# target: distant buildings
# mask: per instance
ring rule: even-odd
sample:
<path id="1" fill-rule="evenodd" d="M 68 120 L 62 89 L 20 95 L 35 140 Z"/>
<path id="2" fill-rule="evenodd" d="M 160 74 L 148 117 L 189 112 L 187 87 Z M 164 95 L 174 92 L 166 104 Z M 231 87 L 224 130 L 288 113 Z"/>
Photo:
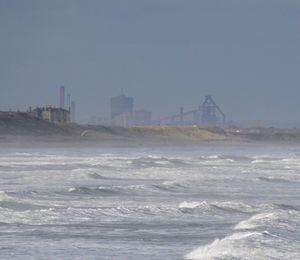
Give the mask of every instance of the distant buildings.
<path id="1" fill-rule="evenodd" d="M 205 96 L 205 100 L 203 104 L 202 105 L 202 109 L 201 120 L 202 124 L 208 125 L 212 125 L 225 124 L 225 115 L 218 105 L 215 102 L 212 98 L 211 96 Z"/>
<path id="2" fill-rule="evenodd" d="M 51 122 L 51 123 L 62 124 L 70 123 L 70 111 L 67 110 L 62 108 L 46 107 L 38 107 L 31 111 L 30 110 L 30 114 L 40 119 L 42 119 Z"/>
<path id="3" fill-rule="evenodd" d="M 114 125 L 126 127 L 131 125 L 138 124 L 138 125 L 145 124 L 150 124 L 152 119 L 152 112 L 144 109 L 136 110 L 134 110 L 134 98 L 126 96 L 123 94 L 120 95 L 111 98 L 110 106 L 111 104 L 111 124 Z"/>
<path id="4" fill-rule="evenodd" d="M 219 106 L 214 101 L 211 96 L 205 96 L 205 99 L 202 105 L 195 109 L 189 111 L 185 111 L 181 107 L 179 114 L 174 115 L 161 118 L 154 123 L 162 124 L 183 125 L 195 125 L 218 126 L 224 126 L 226 122 L 225 115 Z"/>
<path id="5" fill-rule="evenodd" d="M 65 109 L 65 88 L 66 87 L 62 86 L 60 88 L 60 108 Z"/>
<path id="6" fill-rule="evenodd" d="M 134 98 L 130 97 L 128 97 L 122 94 L 122 95 L 114 97 L 111 98 L 111 119 L 115 119 L 114 118 L 123 114 L 128 114 L 132 115 L 133 111 L 134 102 Z"/>
<path id="7" fill-rule="evenodd" d="M 111 108 L 110 119 L 100 119 L 96 117 L 91 118 L 88 124 L 95 124 L 110 125 L 126 127 L 133 125 L 165 124 L 188 125 L 225 126 L 225 115 L 221 109 L 210 96 L 205 96 L 204 102 L 198 107 L 192 110 L 186 111 L 181 106 L 179 113 L 173 115 L 160 118 L 157 120 L 152 120 L 152 112 L 145 109 L 134 109 L 134 98 L 127 96 L 122 93 L 121 95 L 111 97 L 110 102 L 110 110 Z M 53 123 L 62 124 L 72 123 L 75 122 L 75 114 L 76 106 L 75 102 L 71 100 L 71 95 L 67 94 L 67 101 L 65 104 L 65 87 L 62 85 L 59 89 L 59 108 L 50 106 L 42 107 L 38 107 L 33 110 L 30 108 L 29 113 L 39 118 Z"/>
<path id="8" fill-rule="evenodd" d="M 36 108 L 32 110 L 30 106 L 28 113 L 40 119 L 48 121 L 52 123 L 59 124 L 66 124 L 71 122 L 75 122 L 75 102 L 70 100 L 71 95 L 69 93 L 67 96 L 67 103 L 68 109 L 65 108 L 65 88 L 66 87 L 62 86 L 59 89 L 59 108 L 50 106 L 42 107 L 36 107 Z"/>
<path id="9" fill-rule="evenodd" d="M 128 97 L 122 94 L 123 95 L 112 97 L 110 102 L 111 108 L 111 121 L 113 125 L 117 125 L 126 127 L 132 124 L 133 114 L 134 98 L 130 97 Z"/>
<path id="10" fill-rule="evenodd" d="M 68 110 L 70 114 L 70 122 L 74 123 L 76 122 L 75 111 L 75 105 L 76 107 L 75 101 L 71 101 L 71 95 L 69 92 L 67 95 L 67 107 L 65 106 L 66 96 L 65 91 L 65 87 L 63 86 L 61 86 L 59 90 L 59 93 L 60 109 Z"/>

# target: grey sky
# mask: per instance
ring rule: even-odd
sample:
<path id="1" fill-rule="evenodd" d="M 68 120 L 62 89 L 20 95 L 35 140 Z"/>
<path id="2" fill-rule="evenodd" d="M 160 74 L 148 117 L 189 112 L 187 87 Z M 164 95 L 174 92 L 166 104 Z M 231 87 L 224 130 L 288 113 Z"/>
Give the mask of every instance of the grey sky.
<path id="1" fill-rule="evenodd" d="M 186 109 L 192 109 L 201 104 L 205 95 L 211 94 L 227 115 L 229 119 L 246 124 L 300 127 L 300 1 L 294 0 L 234 0 L 194 0 L 48 0 L 0 0 L 0 86 L 1 90 L 0 109 L 25 109 L 31 105 L 58 105 L 58 87 L 64 85 L 77 103 L 79 120 L 87 120 L 91 115 L 109 116 L 109 98 L 120 93 L 122 87 L 127 95 L 135 97 L 135 107 L 153 110 L 154 116 L 167 115 L 177 113 L 182 105 Z"/>

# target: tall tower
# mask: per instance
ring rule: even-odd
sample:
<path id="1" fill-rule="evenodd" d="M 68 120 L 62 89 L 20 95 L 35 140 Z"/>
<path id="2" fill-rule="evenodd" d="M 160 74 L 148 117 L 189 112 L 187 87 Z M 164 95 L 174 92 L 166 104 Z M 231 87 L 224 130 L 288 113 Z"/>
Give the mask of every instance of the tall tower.
<path id="1" fill-rule="evenodd" d="M 71 94 L 67 94 L 67 109 L 70 113 L 71 109 Z"/>
<path id="2" fill-rule="evenodd" d="M 202 105 L 202 113 L 201 120 L 203 124 L 206 124 L 213 125 L 219 122 L 221 123 L 221 124 L 225 124 L 225 115 L 218 105 L 215 103 L 211 96 L 206 96 L 205 99 L 204 103 Z M 220 119 L 217 115 L 221 116 L 221 122 L 220 121 Z"/>
<path id="3" fill-rule="evenodd" d="M 133 112 L 134 98 L 130 97 L 128 97 L 122 94 L 122 95 L 114 97 L 111 98 L 111 119 L 113 119 L 118 116 L 127 114 L 131 116 L 132 116 Z"/>
<path id="4" fill-rule="evenodd" d="M 65 107 L 65 88 L 66 87 L 62 86 L 60 88 L 60 108 L 64 109 Z"/>
<path id="5" fill-rule="evenodd" d="M 133 118 L 133 112 L 134 98 L 125 96 L 123 93 L 122 95 L 114 97 L 111 98 L 111 120 L 113 124 L 119 125 L 125 127 L 129 126 Z"/>

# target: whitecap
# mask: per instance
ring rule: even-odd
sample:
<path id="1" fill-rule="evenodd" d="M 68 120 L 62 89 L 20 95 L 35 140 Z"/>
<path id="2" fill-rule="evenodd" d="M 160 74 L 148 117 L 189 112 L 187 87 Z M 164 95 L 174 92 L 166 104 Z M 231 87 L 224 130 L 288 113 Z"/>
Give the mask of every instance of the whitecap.
<path id="1" fill-rule="evenodd" d="M 216 239 L 210 244 L 199 247 L 186 255 L 186 259 L 195 260 L 204 260 L 227 259 L 241 259 L 245 260 L 264 259 L 274 259 L 279 260 L 283 259 L 288 260 L 300 259 L 299 245 L 299 241 L 290 241 L 288 242 L 284 239 L 265 230 L 261 232 L 256 231 L 250 232 L 238 232 L 227 236 L 222 239 Z"/>
<path id="2" fill-rule="evenodd" d="M 186 209 L 203 208 L 207 209 L 211 206 L 205 201 L 201 202 L 189 202 L 183 201 L 185 202 L 181 202 L 178 207 L 181 209 Z"/>
<path id="3" fill-rule="evenodd" d="M 0 191 L 0 201 L 7 201 L 12 200 L 12 197 L 8 195 L 5 191 Z"/>

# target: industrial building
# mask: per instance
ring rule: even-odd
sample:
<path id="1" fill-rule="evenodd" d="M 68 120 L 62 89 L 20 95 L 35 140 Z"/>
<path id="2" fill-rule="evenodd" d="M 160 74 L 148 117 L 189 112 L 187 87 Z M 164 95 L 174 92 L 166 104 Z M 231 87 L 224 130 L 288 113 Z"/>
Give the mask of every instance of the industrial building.
<path id="1" fill-rule="evenodd" d="M 225 115 L 218 105 L 215 102 L 212 98 L 211 96 L 206 96 L 205 99 L 204 103 L 202 105 L 202 111 L 201 118 L 202 124 L 215 125 L 219 123 L 221 124 L 225 124 Z"/>
<path id="2" fill-rule="evenodd" d="M 71 95 L 69 93 L 67 96 L 67 103 L 68 109 L 65 108 L 65 88 L 66 87 L 62 86 L 59 89 L 59 107 L 46 106 L 44 107 L 36 107 L 36 108 L 32 110 L 30 106 L 28 113 L 40 119 L 48 121 L 52 123 L 59 124 L 65 124 L 70 123 L 72 118 L 72 122 L 75 122 L 75 102 L 70 100 Z"/>
<path id="3" fill-rule="evenodd" d="M 130 97 L 128 97 L 122 94 L 122 95 L 114 97 L 111 98 L 111 119 L 113 119 L 117 116 L 128 113 L 128 114 L 132 115 L 133 111 L 134 102 L 134 98 Z"/>
<path id="4" fill-rule="evenodd" d="M 65 88 L 66 87 L 62 86 L 60 88 L 60 108 L 65 109 Z"/>
<path id="5" fill-rule="evenodd" d="M 197 108 L 189 111 L 185 111 L 181 107 L 179 114 L 174 115 L 165 117 L 159 119 L 156 123 L 163 124 L 171 124 L 188 125 L 192 124 L 193 125 L 200 125 L 221 126 L 225 126 L 225 115 L 219 106 L 215 102 L 211 96 L 205 96 L 204 102 Z"/>
<path id="6" fill-rule="evenodd" d="M 122 94 L 118 96 L 116 96 L 111 98 L 110 102 L 111 108 L 111 121 L 113 125 L 117 125 L 126 127 L 132 124 L 133 118 L 133 114 L 134 98 L 125 96 L 126 95 Z"/>
<path id="7" fill-rule="evenodd" d="M 46 107 L 38 107 L 31 111 L 31 113 L 32 115 L 40 119 L 42 119 L 51 122 L 51 123 L 62 124 L 70 123 L 70 111 L 67 110 L 62 108 Z"/>
<path id="8" fill-rule="evenodd" d="M 59 90 L 59 108 L 61 109 L 69 112 L 70 122 L 75 123 L 76 121 L 75 112 L 75 108 L 76 106 L 75 101 L 71 101 L 71 95 L 69 92 L 67 95 L 67 108 L 65 105 L 66 96 L 65 91 L 65 87 L 63 86 L 61 86 Z"/>

